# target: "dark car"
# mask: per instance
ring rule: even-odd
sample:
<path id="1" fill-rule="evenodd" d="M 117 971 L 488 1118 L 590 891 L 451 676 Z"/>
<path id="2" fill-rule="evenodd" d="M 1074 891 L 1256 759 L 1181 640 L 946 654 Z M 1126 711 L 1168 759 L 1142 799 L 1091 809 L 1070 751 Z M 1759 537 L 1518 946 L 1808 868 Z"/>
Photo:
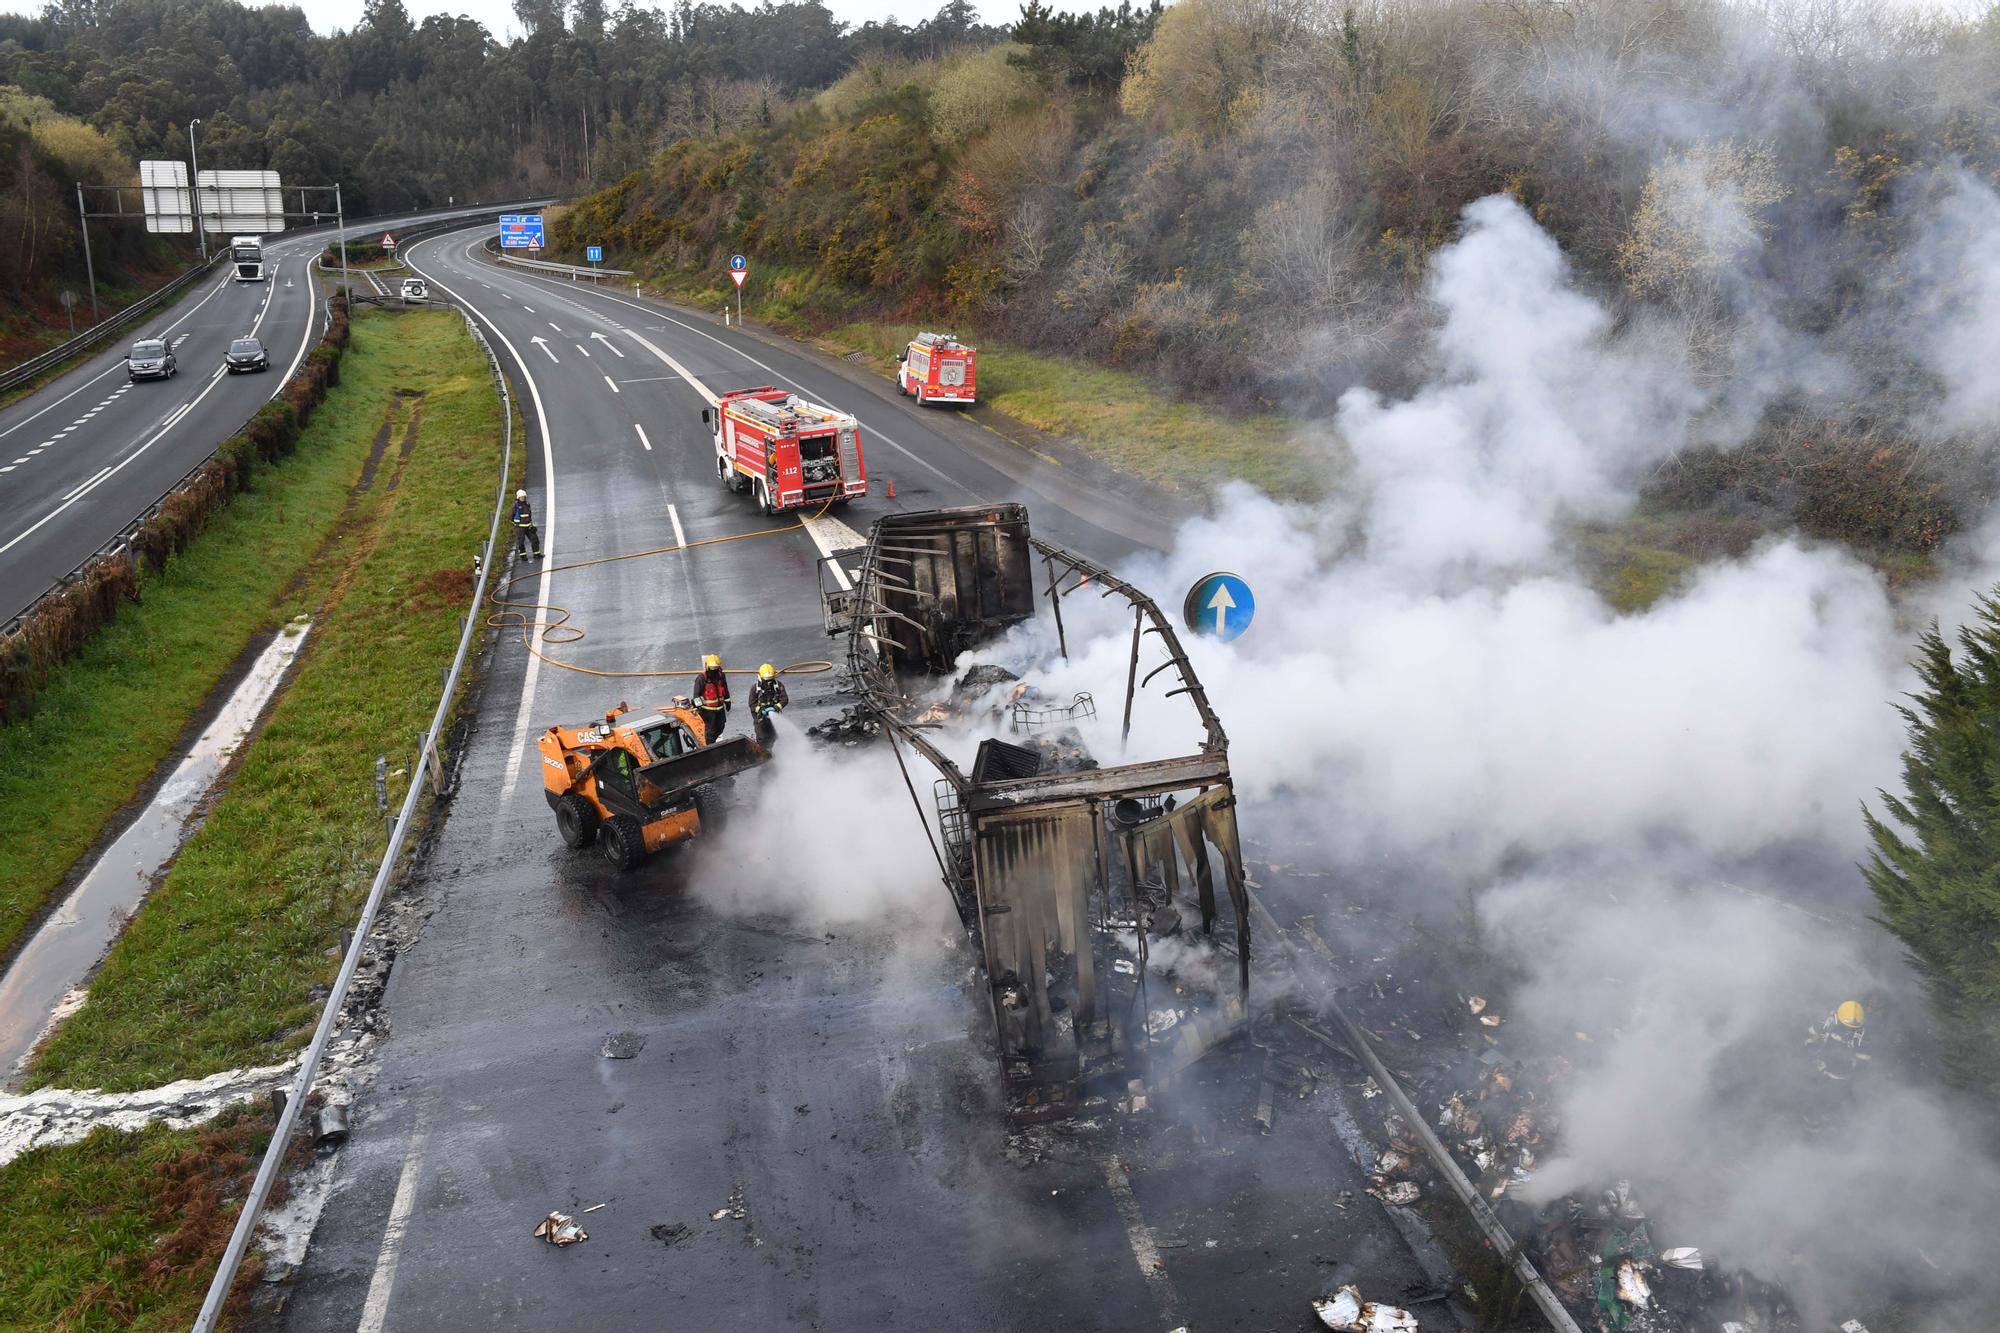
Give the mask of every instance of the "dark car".
<path id="1" fill-rule="evenodd" d="M 132 381 L 149 378 L 169 378 L 177 373 L 177 361 L 172 351 L 165 341 L 160 339 L 143 339 L 134 343 L 127 357 L 128 378 Z"/>
<path id="2" fill-rule="evenodd" d="M 225 365 L 230 373 L 268 370 L 269 366 L 268 353 L 262 343 L 254 338 L 242 338 L 233 341 L 226 354 Z"/>

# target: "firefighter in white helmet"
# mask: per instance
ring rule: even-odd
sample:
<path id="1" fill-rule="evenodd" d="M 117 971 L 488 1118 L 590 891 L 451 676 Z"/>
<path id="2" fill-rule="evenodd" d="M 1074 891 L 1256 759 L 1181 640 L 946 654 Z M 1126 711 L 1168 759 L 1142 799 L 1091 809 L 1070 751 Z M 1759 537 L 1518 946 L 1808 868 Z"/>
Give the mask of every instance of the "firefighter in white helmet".
<path id="1" fill-rule="evenodd" d="M 526 489 L 517 489 L 511 513 L 511 519 L 515 529 L 517 541 L 516 553 L 534 559 L 542 558 L 541 543 Z"/>

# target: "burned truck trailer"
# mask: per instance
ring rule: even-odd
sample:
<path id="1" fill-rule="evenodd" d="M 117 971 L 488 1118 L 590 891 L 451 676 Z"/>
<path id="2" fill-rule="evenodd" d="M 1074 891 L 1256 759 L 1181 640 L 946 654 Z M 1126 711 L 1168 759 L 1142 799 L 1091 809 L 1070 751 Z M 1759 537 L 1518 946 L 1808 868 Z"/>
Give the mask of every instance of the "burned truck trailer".
<path id="1" fill-rule="evenodd" d="M 1061 1107 L 1086 1084 L 1114 1076 L 1168 1077 L 1244 1020 L 1250 965 L 1249 905 L 1239 846 L 1226 736 L 1171 626 L 1148 596 L 1082 557 L 1032 538 L 1025 506 L 1006 504 L 884 516 L 873 527 L 850 589 L 824 586 L 830 632 L 846 631 L 851 677 L 895 746 L 914 800 L 919 793 L 906 750 L 935 768 L 939 869 L 984 968 L 1003 1079 L 1016 1108 Z M 945 752 L 945 709 L 927 699 L 964 658 L 1024 621 L 1046 614 L 1061 656 L 1069 655 L 1063 605 L 1080 594 L 1122 598 L 1132 617 L 1120 740 L 1129 739 L 1134 696 L 1153 687 L 1185 699 L 1202 738 L 1191 754 L 1099 767 L 1082 751 L 1023 734 L 1090 701 L 1083 695 L 1065 709 L 1018 705 L 973 719 L 1009 733 L 981 738 L 968 772 Z M 1170 937 L 1215 960 L 1213 992 L 1189 1009 L 1189 994 L 1152 973 L 1151 953 Z"/>

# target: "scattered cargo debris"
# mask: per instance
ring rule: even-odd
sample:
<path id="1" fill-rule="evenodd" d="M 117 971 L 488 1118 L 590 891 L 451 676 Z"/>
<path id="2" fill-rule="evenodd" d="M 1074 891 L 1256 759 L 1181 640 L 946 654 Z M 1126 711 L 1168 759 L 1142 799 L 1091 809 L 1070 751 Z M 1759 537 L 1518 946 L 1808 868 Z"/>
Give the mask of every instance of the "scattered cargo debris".
<path id="1" fill-rule="evenodd" d="M 633 1058 L 643 1050 L 647 1039 L 643 1034 L 628 1031 L 609 1034 L 601 1047 L 601 1056 L 608 1059 L 624 1060 Z"/>
<path id="2" fill-rule="evenodd" d="M 1419 1325 L 1417 1318 L 1406 1310 L 1374 1302 L 1363 1302 L 1357 1287 L 1349 1285 L 1340 1287 L 1333 1296 L 1314 1302 L 1314 1309 L 1324 1327 L 1344 1333 L 1418 1333 Z"/>
<path id="3" fill-rule="evenodd" d="M 564 1246 L 588 1240 L 588 1234 L 570 1215 L 557 1211 L 550 1211 L 534 1230 L 533 1235 L 557 1246 Z"/>
<path id="4" fill-rule="evenodd" d="M 1250 979 L 1250 902 L 1240 853 L 1226 735 L 1169 622 L 1146 595 L 1084 558 L 1032 538 L 1025 506 L 1005 504 L 883 516 L 872 528 L 853 589 L 824 607 L 830 632 L 847 632 L 849 674 L 869 714 L 889 732 L 901 764 L 905 745 L 943 775 L 933 785 L 942 845 L 935 847 L 943 879 L 984 967 L 1004 1082 L 1018 1110 L 1070 1103 L 1085 1082 L 1143 1064 L 1159 1079 L 1155 1045 L 1203 1001 L 1220 1007 L 1225 1023 L 1176 1044 L 1197 1053 L 1243 1018 Z M 1063 703 L 1032 698 L 1009 668 L 990 662 L 959 672 L 963 657 L 1047 609 L 1059 653 L 1068 656 L 1063 600 L 1083 590 L 1126 601 L 1133 621 L 1122 734 L 1129 735 L 1133 698 L 1160 674 L 1171 671 L 1169 695 L 1185 697 L 1203 736 L 1193 754 L 1101 767 L 1076 723 L 1096 718 L 1095 702 L 1080 694 Z M 938 728 L 998 731 L 1004 723 L 1015 741 L 987 734 L 966 771 L 944 751 Z M 1163 939 L 1221 961 L 1181 975 L 1152 956 Z M 1142 673 L 1141 650 L 1150 636 L 1166 658 Z M 1002 708 L 1026 705 L 1019 722 L 988 715 L 997 695 Z M 960 672 L 942 703 L 934 698 L 937 677 Z M 1171 987 L 1171 1006 L 1149 992 Z M 1234 986 L 1206 979 L 1234 972 Z M 1038 559 L 1047 585 L 1037 589 Z"/>
<path id="5" fill-rule="evenodd" d="M 849 747 L 882 734 L 881 726 L 865 708 L 855 705 L 844 709 L 839 713 L 807 728 L 807 735 L 822 742 L 839 742 Z"/>

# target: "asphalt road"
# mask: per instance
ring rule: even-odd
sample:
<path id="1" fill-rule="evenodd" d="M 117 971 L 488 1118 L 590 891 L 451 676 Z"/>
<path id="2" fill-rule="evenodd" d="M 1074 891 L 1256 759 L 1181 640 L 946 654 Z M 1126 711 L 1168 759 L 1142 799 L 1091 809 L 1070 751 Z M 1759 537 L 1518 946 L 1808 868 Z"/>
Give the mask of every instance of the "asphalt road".
<path id="1" fill-rule="evenodd" d="M 318 228 L 271 239 L 266 245 L 268 282 L 238 283 L 226 268 L 59 378 L 0 410 L 0 625 L 10 620 L 112 538 L 193 469 L 275 395 L 322 327 L 326 303 L 306 267 L 333 233 Z M 123 362 L 130 345 L 144 336 L 171 342 L 180 368 L 171 380 L 128 381 Z M 258 336 L 270 351 L 270 371 L 230 375 L 221 368 L 228 343 L 243 336 Z M 407 226 L 430 214 L 396 221 Z"/>
<path id="2" fill-rule="evenodd" d="M 910 866 L 886 844 L 922 844 L 910 813 L 857 827 L 815 817 L 811 794 L 783 818 L 739 820 L 769 770 L 736 779 L 734 821 L 711 848 L 669 852 L 628 875 L 561 846 L 542 794 L 531 738 L 542 726 L 668 693 L 672 683 L 602 679 L 542 665 L 509 636 L 497 644 L 449 813 L 411 895 L 429 921 L 391 974 L 378 1075 L 356 1106 L 330 1199 L 280 1321 L 293 1330 L 560 1327 L 603 1329 L 1238 1329 L 1311 1327 L 1310 1303 L 1336 1271 L 1389 1300 L 1423 1279 L 1370 1202 L 1327 1121 L 1323 1094 L 1282 1112 L 1278 1134 L 1257 1133 L 1258 1053 L 1211 1058 L 1172 1111 L 1013 1131 L 1000 1112 L 983 1016 L 942 890 L 858 924 L 825 926 L 792 912 L 719 906 L 716 882 L 750 883 L 759 839 L 788 838 L 855 892 Z M 846 519 L 859 532 L 882 509 L 1022 498 L 1040 534 L 1112 563 L 1166 532 L 1136 495 L 1081 494 L 1065 469 L 820 362 L 660 306 L 495 267 L 461 234 L 415 245 L 409 261 L 482 319 L 531 416 L 531 489 L 551 567 L 773 526 L 716 481 L 699 392 L 775 381 L 860 414 L 877 488 Z M 750 540 L 527 578 L 514 595 L 566 607 L 588 637 L 551 652 L 600 669 L 691 669 L 711 650 L 737 668 L 834 656 L 820 623 L 814 538 L 799 529 Z M 529 1237 L 544 1213 L 595 1205 L 587 1242 L 559 1250 Z M 829 674 L 795 681 L 793 714 L 807 723 L 842 704 Z M 630 1059 L 601 1054 L 614 1033 L 641 1047 Z"/>

